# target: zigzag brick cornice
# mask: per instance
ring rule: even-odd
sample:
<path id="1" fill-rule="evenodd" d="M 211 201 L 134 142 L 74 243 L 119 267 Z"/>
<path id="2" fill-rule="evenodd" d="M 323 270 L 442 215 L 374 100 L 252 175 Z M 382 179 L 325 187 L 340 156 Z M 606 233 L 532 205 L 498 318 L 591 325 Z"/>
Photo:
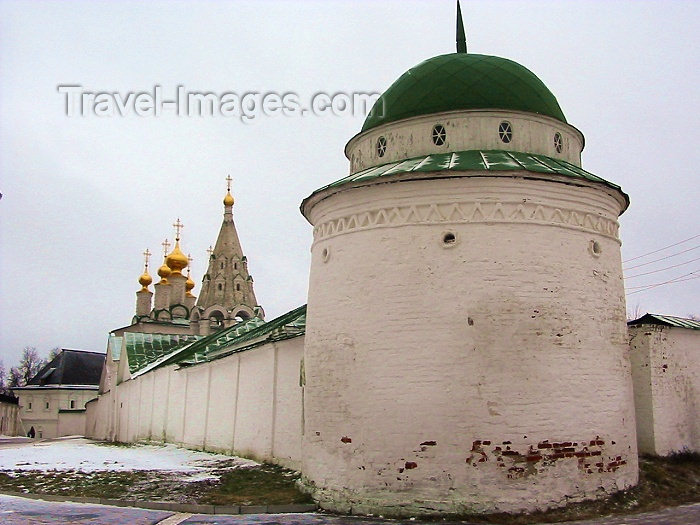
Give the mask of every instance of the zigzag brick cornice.
<path id="1" fill-rule="evenodd" d="M 433 204 L 427 204 L 380 208 L 356 213 L 323 222 L 314 228 L 313 233 L 315 242 L 352 232 L 377 228 L 427 224 L 496 223 L 515 223 L 536 224 L 566 228 L 598 234 L 615 240 L 619 243 L 619 225 L 617 221 L 579 209 L 558 207 L 520 201 L 510 202 L 488 202 L 474 201 Z"/>

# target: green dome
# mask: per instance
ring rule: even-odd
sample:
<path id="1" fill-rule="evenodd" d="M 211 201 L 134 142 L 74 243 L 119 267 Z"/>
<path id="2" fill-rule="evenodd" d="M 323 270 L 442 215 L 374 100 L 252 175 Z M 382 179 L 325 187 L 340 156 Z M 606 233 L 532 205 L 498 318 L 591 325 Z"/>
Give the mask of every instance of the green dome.
<path id="1" fill-rule="evenodd" d="M 417 116 L 456 110 L 493 109 L 514 110 L 540 114 L 551 117 L 566 123 L 566 119 L 555 97 L 538 77 L 524 66 L 510 60 L 493 56 L 464 53 L 452 53 L 431 58 L 410 69 L 391 85 L 376 102 L 366 119 L 362 128 L 363 132 L 383 124 Z"/>

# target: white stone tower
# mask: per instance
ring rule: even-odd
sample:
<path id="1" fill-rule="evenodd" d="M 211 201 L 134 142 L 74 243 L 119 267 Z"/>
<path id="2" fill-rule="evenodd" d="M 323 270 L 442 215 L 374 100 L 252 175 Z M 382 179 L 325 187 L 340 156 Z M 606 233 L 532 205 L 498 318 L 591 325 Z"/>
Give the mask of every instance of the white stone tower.
<path id="1" fill-rule="evenodd" d="M 302 204 L 302 212 L 314 227 L 305 348 L 303 470 L 305 482 L 323 508 L 345 512 L 401 515 L 534 510 L 610 493 L 637 483 L 637 456 L 617 218 L 629 204 L 620 188 L 580 168 L 584 136 L 567 122 L 554 96 L 532 72 L 515 62 L 492 56 L 468 54 L 463 41 L 455 53 L 430 58 L 405 73 L 381 96 L 360 131 L 344 148 L 350 163 L 350 175 L 313 193 Z"/>

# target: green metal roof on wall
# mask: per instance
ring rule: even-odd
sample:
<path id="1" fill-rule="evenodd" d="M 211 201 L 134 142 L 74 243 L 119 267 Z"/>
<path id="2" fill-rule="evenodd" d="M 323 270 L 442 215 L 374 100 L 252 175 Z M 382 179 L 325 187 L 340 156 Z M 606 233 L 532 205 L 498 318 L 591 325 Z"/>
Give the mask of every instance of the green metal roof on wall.
<path id="1" fill-rule="evenodd" d="M 119 361 L 121 352 L 122 344 L 122 337 L 114 335 L 115 334 L 110 334 L 108 340 L 108 347 L 111 351 L 112 361 Z"/>
<path id="2" fill-rule="evenodd" d="M 185 366 L 221 358 L 231 354 L 259 346 L 271 342 L 280 341 L 305 334 L 306 316 L 306 305 L 303 305 L 277 318 L 245 331 L 237 337 L 214 344 L 209 345 L 204 356 L 200 356 L 200 360 L 196 360 L 197 355 L 187 359 L 178 358 L 177 363 Z"/>
<path id="3" fill-rule="evenodd" d="M 223 357 L 232 353 L 252 348 L 268 342 L 277 341 L 299 336 L 305 332 L 306 305 L 303 305 L 269 322 L 265 322 L 258 318 L 253 318 L 249 320 L 202 338 L 197 341 L 175 349 L 168 354 L 141 369 L 137 375 L 139 375 L 160 367 L 173 364 L 184 366 L 194 365 Z"/>
<path id="4" fill-rule="evenodd" d="M 635 326 L 633 325 L 652 324 L 676 327 L 691 329 L 700 330 L 700 321 L 691 319 L 665 315 L 648 313 L 638 319 L 628 322 L 628 325 Z"/>
<path id="5" fill-rule="evenodd" d="M 514 61 L 494 56 L 466 53 L 452 53 L 431 58 L 410 69 L 395 81 L 379 98 L 368 115 L 362 128 L 363 132 L 384 124 L 412 117 L 442 112 L 462 110 L 491 109 L 513 110 L 534 113 L 554 118 L 566 124 L 566 119 L 556 98 L 540 79 L 528 69 Z"/>
<path id="6" fill-rule="evenodd" d="M 134 373 L 178 346 L 195 341 L 202 336 L 186 334 L 162 334 L 131 332 L 127 332 L 123 335 L 125 343 L 125 349 L 127 354 L 130 373 Z"/>
<path id="7" fill-rule="evenodd" d="M 174 354 L 161 364 L 169 364 L 174 363 L 181 364 L 194 364 L 207 361 L 211 353 L 229 344 L 233 341 L 255 329 L 266 324 L 264 320 L 256 317 L 232 326 L 224 330 L 210 335 Z"/>
<path id="8" fill-rule="evenodd" d="M 527 171 L 537 173 L 561 175 L 605 184 L 621 192 L 629 204 L 628 196 L 622 192 L 620 187 L 566 161 L 536 154 L 510 151 L 491 150 L 487 151 L 477 150 L 463 151 L 422 156 L 369 168 L 350 175 L 321 188 L 314 193 L 330 188 L 336 187 L 351 183 L 367 181 L 401 173 L 414 173 L 452 171 L 473 171 L 480 172 L 474 176 L 489 176 L 488 172 Z"/>

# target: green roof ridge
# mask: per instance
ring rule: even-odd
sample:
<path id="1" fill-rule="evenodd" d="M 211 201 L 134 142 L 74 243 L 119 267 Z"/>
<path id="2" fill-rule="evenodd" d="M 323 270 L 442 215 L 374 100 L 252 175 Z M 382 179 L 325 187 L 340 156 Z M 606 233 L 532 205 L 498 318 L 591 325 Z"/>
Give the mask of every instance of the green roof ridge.
<path id="1" fill-rule="evenodd" d="M 422 173 L 448 171 L 469 171 L 488 172 L 474 176 L 489 176 L 489 172 L 514 171 L 526 171 L 534 173 L 555 174 L 604 184 L 622 193 L 628 205 L 629 199 L 619 186 L 562 159 L 556 159 L 539 154 L 499 150 L 467 150 L 462 151 L 424 155 L 371 167 L 352 174 L 316 190 L 312 195 L 333 187 L 338 187 L 355 182 L 361 182 L 401 173 Z M 302 211 L 307 198 L 302 204 Z"/>
<path id="2" fill-rule="evenodd" d="M 252 345 L 244 345 L 245 349 L 258 344 L 256 340 L 269 333 L 271 335 L 263 342 L 280 340 L 304 334 L 306 305 L 303 305 L 268 322 L 256 317 L 205 337 L 176 349 L 159 361 L 153 363 L 152 369 L 173 364 L 179 364 L 183 366 L 194 365 L 224 356 L 216 353 L 235 346 L 240 351 L 240 346 L 247 342 L 252 342 Z M 280 330 L 285 333 L 275 333 Z M 290 329 L 285 331 L 286 326 Z"/>

